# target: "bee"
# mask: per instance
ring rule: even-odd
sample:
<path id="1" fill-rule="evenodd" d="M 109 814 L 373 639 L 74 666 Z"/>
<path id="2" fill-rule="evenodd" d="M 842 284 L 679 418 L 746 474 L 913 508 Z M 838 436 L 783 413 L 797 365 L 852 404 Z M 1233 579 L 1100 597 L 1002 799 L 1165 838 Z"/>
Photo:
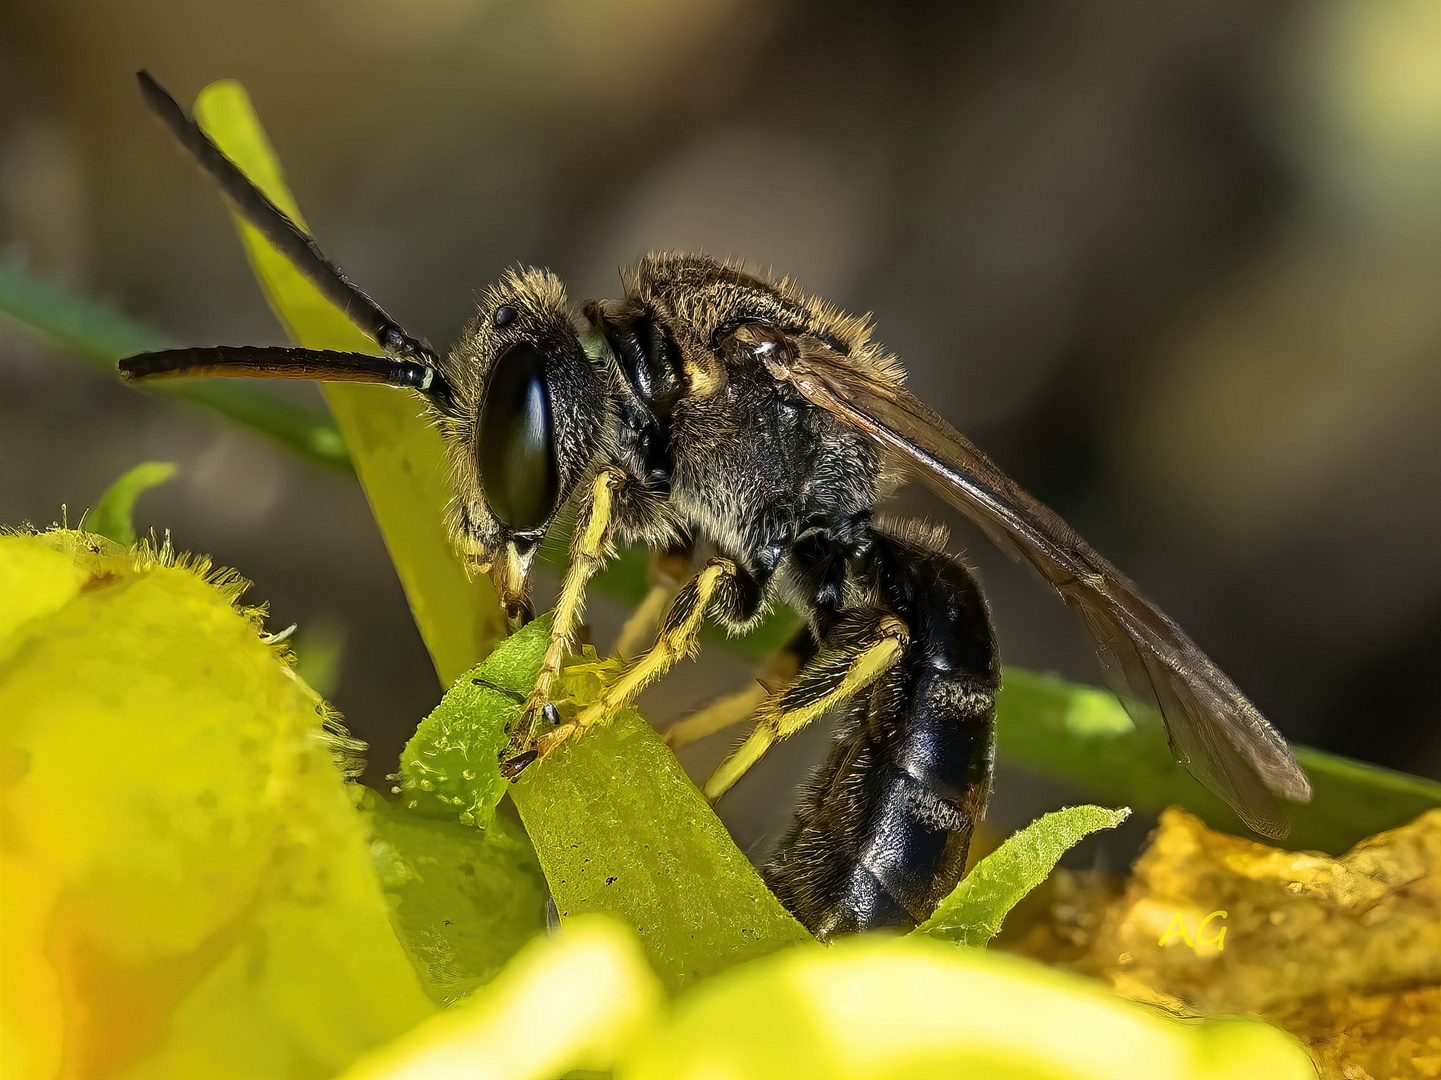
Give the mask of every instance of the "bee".
<path id="1" fill-rule="evenodd" d="M 622 707 L 694 649 L 704 622 L 742 634 L 779 601 L 797 610 L 805 623 L 773 668 L 790 676 L 758 700 L 738 695 L 742 708 L 707 712 L 706 733 L 753 713 L 752 731 L 704 785 L 718 799 L 774 744 L 823 716 L 836 728 L 832 749 L 801 794 L 792 825 L 763 874 L 778 897 L 819 939 L 879 928 L 908 928 L 925 919 L 962 876 L 973 830 L 985 813 L 993 773 L 995 702 L 1002 675 L 987 604 L 974 573 L 933 529 L 880 516 L 877 509 L 902 475 L 917 478 L 1038 573 L 1083 617 L 1110 684 L 1130 707 L 1160 713 L 1176 758 L 1262 835 L 1281 838 L 1289 829 L 1281 799 L 1308 801 L 1311 786 L 1284 740 L 1226 675 L 1124 575 L 904 387 L 901 364 L 872 337 L 871 325 L 799 290 L 697 254 L 651 254 L 629 270 L 620 299 L 582 305 L 583 332 L 559 279 L 544 269 L 518 268 L 484 291 L 475 317 L 447 356 L 410 335 L 324 256 L 311 237 L 267 199 L 148 75 L 140 73 L 145 99 L 249 222 L 382 348 L 384 356 L 282 347 L 183 348 L 134 356 L 120 363 L 123 377 L 240 376 L 382 383 L 417 393 L 445 439 L 454 494 L 447 523 L 460 551 L 490 575 L 514 628 L 532 617 L 529 584 L 535 553 L 565 507 L 576 506 L 576 523 L 543 663 L 500 765 L 511 776 Z M 650 648 L 637 656 L 595 704 L 564 723 L 548 699 L 581 616 L 588 580 L 620 543 L 654 548 L 678 583 Z M 716 554 L 688 567 L 701 541 Z"/>

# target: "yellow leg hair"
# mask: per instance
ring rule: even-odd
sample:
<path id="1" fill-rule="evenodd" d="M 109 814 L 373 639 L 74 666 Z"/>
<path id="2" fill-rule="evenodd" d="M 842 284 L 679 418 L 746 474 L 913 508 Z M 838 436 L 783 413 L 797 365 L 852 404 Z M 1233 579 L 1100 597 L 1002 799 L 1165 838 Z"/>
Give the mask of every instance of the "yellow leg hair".
<path id="1" fill-rule="evenodd" d="M 680 590 L 666 615 L 652 649 L 634 662 L 604 693 L 600 700 L 582 712 L 573 722 L 562 725 L 537 741 L 536 747 L 542 756 L 576 732 L 610 717 L 630 703 L 649 685 L 681 660 L 694 655 L 706 612 L 717 591 L 736 574 L 736 568 L 729 559 L 714 558 L 709 560 L 698 574 Z"/>
<path id="2" fill-rule="evenodd" d="M 614 468 L 604 468 L 596 477 L 588 497 L 579 514 L 572 540 L 570 561 L 554 611 L 548 645 L 537 680 L 520 719 L 511 733 L 509 752 L 520 752 L 530 745 L 536 717 L 549 700 L 550 692 L 567 653 L 584 608 L 585 591 L 591 577 L 603 565 L 610 553 L 607 534 L 610 523 L 614 490 L 624 481 L 624 475 Z"/>
<path id="3" fill-rule="evenodd" d="M 716 769 L 704 786 L 704 795 L 713 802 L 726 792 L 777 742 L 787 738 L 825 712 L 869 686 L 895 663 L 905 648 L 909 637 L 903 622 L 888 614 L 879 620 L 866 640 L 849 650 L 825 650 L 801 671 L 792 684 L 778 693 L 769 696 L 759 708 L 755 728 L 745 741 Z"/>

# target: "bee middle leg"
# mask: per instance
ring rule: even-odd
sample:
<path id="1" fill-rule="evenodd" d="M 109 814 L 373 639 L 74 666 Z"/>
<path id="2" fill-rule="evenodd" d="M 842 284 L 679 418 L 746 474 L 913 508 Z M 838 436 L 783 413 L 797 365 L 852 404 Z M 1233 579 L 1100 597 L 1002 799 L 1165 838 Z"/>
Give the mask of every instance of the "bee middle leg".
<path id="1" fill-rule="evenodd" d="M 694 539 L 687 535 L 655 553 L 649 571 L 650 589 L 634 612 L 626 621 L 617 639 L 614 651 L 621 659 L 630 660 L 639 655 L 658 632 L 660 621 L 672 603 L 690 573 L 694 551 Z"/>
<path id="2" fill-rule="evenodd" d="M 583 711 L 572 721 L 556 728 L 537 742 L 537 750 L 543 755 L 577 732 L 607 719 L 632 702 L 648 686 L 681 660 L 693 656 L 697 648 L 699 634 L 712 603 L 723 596 L 743 573 L 731 559 L 717 557 L 709 560 L 697 574 L 679 590 L 664 619 L 652 648 L 632 663 L 619 678 L 606 689 L 600 700 Z"/>

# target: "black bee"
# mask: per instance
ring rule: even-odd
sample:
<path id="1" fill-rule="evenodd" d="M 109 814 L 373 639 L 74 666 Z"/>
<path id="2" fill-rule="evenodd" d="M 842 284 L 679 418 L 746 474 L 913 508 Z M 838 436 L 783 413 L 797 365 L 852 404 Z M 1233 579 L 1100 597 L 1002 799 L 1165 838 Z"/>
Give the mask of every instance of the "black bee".
<path id="1" fill-rule="evenodd" d="M 903 386 L 901 365 L 870 337 L 869 325 L 797 290 L 699 255 L 651 254 L 630 271 L 622 299 L 583 305 L 594 348 L 588 354 L 560 281 L 542 269 L 517 269 L 484 292 L 477 316 L 446 358 L 411 336 L 325 258 L 308 235 L 264 197 L 155 83 L 141 73 L 145 97 L 243 215 L 384 350 L 385 357 L 290 348 L 192 348 L 140 355 L 121 362 L 126 378 L 213 375 L 380 382 L 416 391 L 427 403 L 447 443 L 455 495 L 448 522 L 462 552 L 490 573 L 514 625 L 530 617 L 528 578 L 536 550 L 564 505 L 579 503 L 571 557 L 555 612 L 550 650 L 502 765 L 512 775 L 585 727 L 602 720 L 693 649 L 703 619 L 744 632 L 779 599 L 802 614 L 805 623 L 779 666 L 794 675 L 757 704 L 754 731 L 706 784 L 707 795 L 719 797 L 775 742 L 824 714 L 838 729 L 831 753 L 802 794 L 794 823 L 764 873 L 780 899 L 819 937 L 923 921 L 962 875 L 972 831 L 985 812 L 992 774 L 995 698 L 1001 675 L 987 604 L 974 576 L 933 530 L 877 517 L 876 508 L 903 474 L 920 478 L 1004 547 L 1027 559 L 1085 620 L 1112 686 L 1129 702 L 1160 711 L 1177 758 L 1260 833 L 1279 838 L 1289 830 L 1279 797 L 1305 802 L 1311 789 L 1285 742 L 1215 664 L 1123 575 Z M 677 589 L 653 645 L 589 710 L 564 723 L 547 700 L 580 613 L 587 580 L 618 542 L 650 544 L 674 571 L 699 539 L 718 552 Z M 709 715 L 707 730 L 742 718 L 733 708 Z"/>

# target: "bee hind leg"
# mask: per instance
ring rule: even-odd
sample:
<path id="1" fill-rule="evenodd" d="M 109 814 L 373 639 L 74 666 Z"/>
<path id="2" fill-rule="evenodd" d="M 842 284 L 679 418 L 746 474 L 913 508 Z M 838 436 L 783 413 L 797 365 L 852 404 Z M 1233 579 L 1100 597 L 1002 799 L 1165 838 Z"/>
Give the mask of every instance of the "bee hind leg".
<path id="1" fill-rule="evenodd" d="M 853 614 L 829 636 L 830 640 L 783 691 L 768 696 L 760 707 L 752 734 L 711 774 L 703 789 L 707 798 L 713 802 L 726 792 L 774 745 L 872 684 L 896 662 L 906 648 L 910 635 L 905 623 L 887 612 L 872 610 Z"/>

